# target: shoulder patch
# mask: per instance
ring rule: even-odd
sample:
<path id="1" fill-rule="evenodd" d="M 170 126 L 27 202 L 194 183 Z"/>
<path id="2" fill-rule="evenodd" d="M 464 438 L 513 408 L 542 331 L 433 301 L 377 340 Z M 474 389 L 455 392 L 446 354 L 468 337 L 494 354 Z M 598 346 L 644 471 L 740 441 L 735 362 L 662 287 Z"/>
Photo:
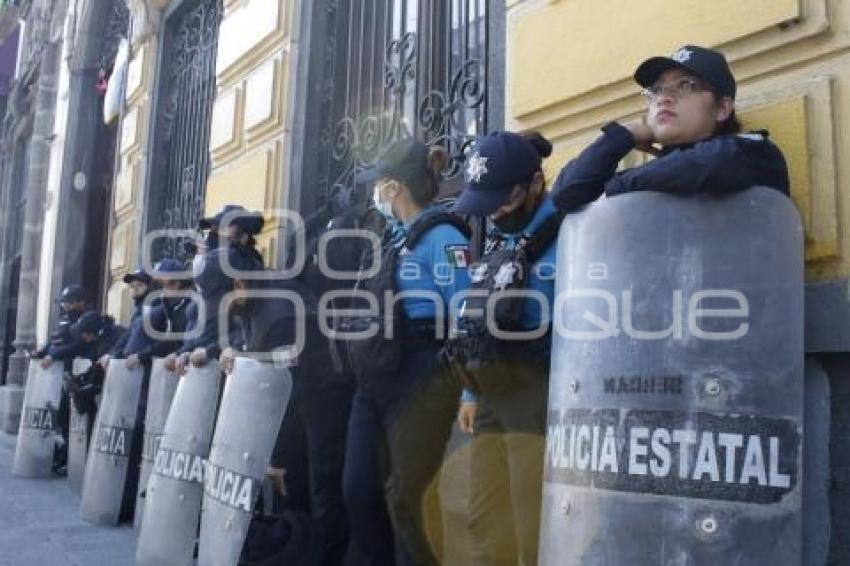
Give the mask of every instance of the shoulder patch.
<path id="1" fill-rule="evenodd" d="M 471 263 L 471 252 L 468 244 L 457 244 L 455 245 L 448 245 L 444 248 L 449 265 L 456 268 L 467 268 Z"/>

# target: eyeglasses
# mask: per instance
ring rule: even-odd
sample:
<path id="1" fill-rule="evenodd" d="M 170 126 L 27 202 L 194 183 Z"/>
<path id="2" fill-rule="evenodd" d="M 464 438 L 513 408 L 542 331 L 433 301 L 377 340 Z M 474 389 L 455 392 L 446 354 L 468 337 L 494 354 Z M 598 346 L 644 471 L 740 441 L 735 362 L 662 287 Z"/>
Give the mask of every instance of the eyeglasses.
<path id="1" fill-rule="evenodd" d="M 654 102 L 664 95 L 668 95 L 674 98 L 681 98 L 699 92 L 710 90 L 702 82 L 692 78 L 684 78 L 671 84 L 656 84 L 641 91 L 641 94 L 650 102 Z"/>

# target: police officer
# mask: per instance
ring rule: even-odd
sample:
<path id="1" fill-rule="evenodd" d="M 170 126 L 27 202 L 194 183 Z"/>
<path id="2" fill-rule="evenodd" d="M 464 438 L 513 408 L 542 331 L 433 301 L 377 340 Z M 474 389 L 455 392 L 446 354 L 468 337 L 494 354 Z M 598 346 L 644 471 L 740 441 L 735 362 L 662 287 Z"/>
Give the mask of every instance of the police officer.
<path id="1" fill-rule="evenodd" d="M 437 357 L 442 341 L 442 322 L 447 320 L 452 295 L 468 286 L 469 239 L 464 225 L 434 202 L 439 189 L 440 174 L 447 162 L 447 153 L 439 148 L 430 151 L 421 141 L 405 140 L 391 145 L 366 177 L 377 180 L 374 190 L 374 206 L 389 220 L 379 272 L 363 286 L 381 303 L 379 315 L 369 321 L 393 319 L 401 322 L 388 330 L 393 337 L 371 350 L 369 340 L 350 340 L 350 352 L 365 351 L 365 355 L 352 355 L 357 381 L 349 424 L 343 487 L 351 531 L 347 564 L 392 564 L 393 537 L 386 513 L 388 508 L 395 534 L 397 564 L 433 564 L 437 560 L 426 532 L 424 516 L 426 492 L 436 497 L 437 489 L 429 489 L 439 470 L 456 409 L 457 387 L 447 376 Z M 384 301 L 384 291 L 410 293 L 400 300 L 400 317 Z M 385 500 L 384 487 L 385 471 L 380 467 L 386 451 L 389 457 L 389 487 Z M 439 533 L 440 527 L 435 524 L 432 533 Z M 383 326 L 375 336 L 383 336 Z"/>
<path id="2" fill-rule="evenodd" d="M 348 538 L 348 528 L 342 496 L 342 475 L 347 427 L 354 384 L 347 376 L 340 376 L 329 369 L 329 343 L 319 330 L 317 322 L 317 299 L 311 289 L 300 280 L 290 279 L 282 281 L 236 279 L 234 289 L 238 297 L 235 306 L 244 331 L 245 350 L 249 352 L 274 352 L 296 344 L 296 326 L 301 325 L 305 341 L 292 369 L 293 388 L 272 458 L 270 475 L 275 478 L 285 478 L 286 488 L 285 508 L 289 511 L 308 511 L 313 520 L 310 544 L 310 564 L 327 565 L 341 564 L 344 559 Z M 277 298 L 245 297 L 246 291 L 253 290 L 296 292 L 305 305 L 305 316 L 298 319 L 292 300 L 283 296 Z M 228 371 L 237 352 L 229 348 L 221 354 L 222 368 Z M 301 436 L 306 446 L 300 450 Z M 296 542 L 290 541 L 289 548 Z"/>
<path id="3" fill-rule="evenodd" d="M 94 363 L 112 350 L 119 339 L 127 330 L 121 326 L 117 325 L 111 316 L 91 311 L 82 314 L 70 328 L 70 334 L 84 346 L 77 356 L 91 361 L 92 365 L 84 374 L 72 376 L 69 382 L 69 391 L 80 413 L 86 415 L 88 419 L 88 434 L 92 432 L 97 409 L 96 397 L 101 391 L 105 376 L 102 365 Z"/>
<path id="4" fill-rule="evenodd" d="M 61 308 L 61 316 L 56 329 L 51 338 L 50 342 L 34 354 L 34 358 L 41 359 L 41 367 L 46 369 L 51 366 L 54 361 L 62 361 L 68 368 L 70 363 L 79 352 L 82 344 L 71 335 L 70 328 L 87 310 L 87 295 L 85 289 L 79 285 L 71 285 L 63 289 L 59 301 Z"/>
<path id="5" fill-rule="evenodd" d="M 200 324 L 199 336 L 185 340 L 177 352 L 166 358 L 166 367 L 184 374 L 189 363 L 199 367 L 220 356 L 219 323 L 221 302 L 225 295 L 233 290 L 233 276 L 224 269 L 226 264 L 237 270 L 259 270 L 263 268 L 262 257 L 256 249 L 254 237 L 262 230 L 263 218 L 259 213 L 248 213 L 242 206 L 228 205 L 213 217 L 202 219 L 200 228 L 207 231 L 204 245 L 193 260 L 193 280 L 202 305 L 190 304 L 188 330 L 193 330 Z M 228 326 L 235 335 L 239 333 L 238 321 L 232 319 Z M 228 221 L 227 238 L 220 238 L 222 224 Z M 203 310 L 203 321 L 197 314 Z"/>
<path id="6" fill-rule="evenodd" d="M 144 302 L 151 289 L 153 280 L 151 276 L 142 269 L 138 269 L 124 275 L 123 282 L 129 286 L 130 294 L 134 304 L 134 309 L 129 322 L 127 330 L 116 343 L 109 355 L 101 357 L 98 363 L 106 370 L 112 358 L 124 360 L 126 367 L 132 369 L 143 365 L 139 353 L 148 348 L 153 341 L 144 330 Z"/>
<path id="7" fill-rule="evenodd" d="M 162 292 L 162 297 L 156 299 L 151 305 L 150 322 L 151 327 L 158 332 L 179 335 L 185 333 L 191 316 L 190 309 L 193 304 L 192 298 L 184 293 L 192 288 L 192 280 L 181 275 L 186 269 L 181 261 L 174 258 L 166 258 L 155 264 L 152 274 L 153 281 L 158 285 Z M 156 339 L 149 342 L 147 346 L 141 348 L 138 354 L 141 363 L 146 366 L 150 366 L 154 357 L 166 357 L 181 347 L 182 341 L 176 338 L 170 339 Z"/>
<path id="8" fill-rule="evenodd" d="M 73 359 L 80 354 L 84 347 L 83 343 L 70 333 L 70 327 L 87 311 L 87 293 L 83 287 L 75 284 L 67 287 L 63 290 L 58 300 L 62 312 L 56 328 L 48 344 L 34 354 L 33 358 L 41 360 L 40 364 L 42 368 L 47 369 L 56 361 L 61 361 L 64 365 L 66 371 L 70 371 Z M 63 386 L 56 418 L 60 431 L 63 443 L 57 446 L 54 458 L 53 472 L 62 477 L 66 474 L 67 450 L 70 422 L 69 398 L 67 388 Z"/>
<path id="9" fill-rule="evenodd" d="M 264 219 L 261 213 L 249 211 L 239 205 L 225 205 L 221 211 L 211 217 L 202 218 L 199 223 L 199 229 L 208 231 L 206 242 L 207 249 L 214 249 L 225 243 L 262 265 L 264 261 L 262 256 L 256 248 L 257 243 L 255 238 L 262 230 L 264 223 Z"/>
<path id="10" fill-rule="evenodd" d="M 554 295 L 556 238 L 561 218 L 546 190 L 541 161 L 552 153 L 552 145 L 540 135 L 495 132 L 477 139 L 467 163 L 467 183 L 454 207 L 459 213 L 489 217 L 484 254 L 480 262 L 495 277 L 480 279 L 486 283 L 480 291 L 495 292 L 494 286 L 529 291 L 527 297 L 499 299 L 520 302 L 508 310 L 518 312 L 516 321 L 493 320 L 467 335 L 458 339 L 476 342 L 468 355 L 481 358 L 467 361 L 480 369 L 463 394 L 458 419 L 461 430 L 469 434 L 485 433 L 470 444 L 470 562 L 478 564 L 536 564 L 542 487 L 542 471 L 549 369 L 550 339 L 549 326 Z M 499 330 L 520 333 L 539 331 L 540 337 L 494 340 L 490 334 L 492 324 L 499 326 Z M 495 512 L 507 498 L 511 503 L 514 517 L 506 517 Z M 487 425 L 476 430 L 479 408 L 488 413 Z M 525 278 L 514 288 L 502 274 L 521 278 L 525 272 Z M 515 270 L 507 270 L 526 256 L 530 264 Z M 505 522 L 514 526 L 505 541 L 502 534 Z M 517 555 L 506 556 L 501 549 L 515 547 Z M 461 306 L 464 313 L 471 307 L 472 295 Z M 507 485 L 499 481 L 507 466 Z M 480 281 L 473 275 L 473 290 Z"/>
<path id="11" fill-rule="evenodd" d="M 608 197 L 641 189 L 686 195 L 700 193 L 719 195 L 742 190 L 758 185 L 772 187 L 788 195 L 789 181 L 785 160 L 781 152 L 767 137 L 767 132 L 740 134 L 741 126 L 735 115 L 736 82 L 722 53 L 701 47 L 689 45 L 680 49 L 671 57 L 653 57 L 641 63 L 634 76 L 649 104 L 645 123 L 623 125 L 613 122 L 602 128 L 603 134 L 562 170 L 552 189 L 555 202 L 564 211 L 569 212 L 598 198 L 604 192 Z M 633 149 L 658 157 L 643 165 L 617 173 L 618 162 Z"/>
<path id="12" fill-rule="evenodd" d="M 106 371 L 112 358 L 117 363 L 123 363 L 129 369 L 143 367 L 143 378 L 133 433 L 130 444 L 128 466 L 119 521 L 132 520 L 137 496 L 137 486 L 140 470 L 144 418 L 146 407 L 148 384 L 151 368 L 153 347 L 156 341 L 145 329 L 145 318 L 151 321 L 152 306 L 145 306 L 146 299 L 151 290 L 153 282 L 152 276 L 141 268 L 124 275 L 123 281 L 130 287 L 131 296 L 134 302 L 134 309 L 127 329 L 108 354 L 100 358 L 99 365 Z"/>

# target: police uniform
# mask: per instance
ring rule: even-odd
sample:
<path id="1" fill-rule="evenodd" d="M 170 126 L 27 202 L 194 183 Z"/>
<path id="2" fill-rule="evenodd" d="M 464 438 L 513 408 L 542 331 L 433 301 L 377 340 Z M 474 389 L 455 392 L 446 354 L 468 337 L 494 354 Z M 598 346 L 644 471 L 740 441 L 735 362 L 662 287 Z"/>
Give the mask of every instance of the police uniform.
<path id="1" fill-rule="evenodd" d="M 394 373 L 359 374 L 349 424 L 344 475 L 344 496 L 348 510 L 351 533 L 347 564 L 393 564 L 393 528 L 396 541 L 396 562 L 400 564 L 431 564 L 434 560 L 423 522 L 425 492 L 437 475 L 454 418 L 459 386 L 450 380 L 438 360 L 441 341 L 436 338 L 435 322 L 439 315 L 446 321 L 453 296 L 468 287 L 469 239 L 458 228 L 447 224 L 438 224 L 427 231 L 411 249 L 400 248 L 395 276 L 398 292 L 435 293 L 444 303 L 436 307 L 434 300 L 420 296 L 411 296 L 400 299 L 405 321 L 396 339 L 402 341 L 403 355 L 400 369 Z M 426 221 L 428 215 L 442 213 L 441 205 L 433 205 L 408 222 L 391 226 L 387 245 L 402 247 L 405 238 L 418 222 Z M 387 476 L 380 463 L 385 456 L 390 457 L 389 485 L 385 500 L 384 481 Z M 437 494 L 432 488 L 427 496 Z"/>
<path id="2" fill-rule="evenodd" d="M 86 346 L 79 338 L 70 331 L 72 327 L 86 311 L 64 311 L 49 342 L 32 356 L 36 359 L 41 359 L 49 356 L 53 361 L 62 363 L 65 371 L 69 373 L 73 359 L 86 351 Z M 67 388 L 63 386 L 56 419 L 63 441 L 63 445 L 55 454 L 53 469 L 60 475 L 64 475 L 64 468 L 67 458 L 67 450 L 70 427 L 70 401 Z M 62 303 L 86 301 L 86 291 L 79 285 L 70 285 L 64 289 L 58 302 Z"/>
<path id="3" fill-rule="evenodd" d="M 478 434 L 468 445 L 470 485 L 465 549 L 469 562 L 479 564 L 536 564 L 539 532 L 551 334 L 546 332 L 543 337 L 533 340 L 498 340 L 497 351 L 487 355 L 490 361 L 479 370 L 477 383 L 483 386 L 480 391 L 464 390 L 460 400 L 480 404 L 475 429 Z M 561 216 L 551 199 L 545 195 L 523 227 L 510 232 L 490 224 L 486 234 L 484 254 L 479 263 L 500 273 L 502 267 L 491 264 L 499 251 L 523 249 L 537 238 L 541 246 L 528 266 L 522 288 L 546 299 L 543 303 L 527 295 L 521 302 L 515 328 L 501 329 L 522 332 L 549 328 L 554 300 L 556 259 L 556 238 Z M 494 132 L 476 141 L 467 173 L 467 183 L 456 205 L 458 212 L 489 216 L 509 202 L 515 186 L 528 184 L 541 169 L 544 153 L 521 135 L 508 132 Z M 468 336 L 459 338 L 461 350 L 464 340 L 475 340 Z M 489 327 L 480 331 L 489 333 Z"/>
<path id="4" fill-rule="evenodd" d="M 339 564 L 343 562 L 347 541 L 347 523 L 342 497 L 342 472 L 345 450 L 345 440 L 353 386 L 350 380 L 336 380 L 328 369 L 328 342 L 318 329 L 316 315 L 316 301 L 311 290 L 297 280 L 275 281 L 255 281 L 256 289 L 294 292 L 303 300 L 305 308 L 304 318 L 299 318 L 293 302 L 285 297 L 249 298 L 245 306 L 236 309 L 244 335 L 245 351 L 267 353 L 296 344 L 297 325 L 303 325 L 304 345 L 292 369 L 293 387 L 271 458 L 271 466 L 286 470 L 286 495 L 274 511 L 287 511 L 289 519 L 299 512 L 312 517 L 309 533 L 303 540 L 297 540 L 298 535 L 294 533 L 280 553 L 302 546 L 309 547 L 310 564 Z"/>
<path id="5" fill-rule="evenodd" d="M 81 337 L 83 333 L 90 333 L 95 336 L 95 340 L 85 345 L 77 356 L 91 361 L 92 365 L 84 374 L 73 376 L 69 383 L 70 395 L 75 398 L 74 402 L 81 414 L 86 414 L 88 421 L 87 429 L 89 437 L 93 431 L 97 409 L 96 396 L 100 394 L 105 376 L 102 367 L 95 362 L 103 356 L 111 352 L 117 342 L 126 332 L 126 328 L 116 325 L 113 317 L 92 311 L 87 311 L 70 327 L 70 332 L 74 339 L 82 342 Z"/>
<path id="6" fill-rule="evenodd" d="M 788 195 L 790 191 L 786 162 L 779 148 L 769 140 L 766 132 L 719 135 L 692 143 L 665 146 L 658 158 L 640 166 L 617 172 L 618 163 L 636 146 L 631 133 L 620 124 L 610 123 L 602 128 L 602 135 L 561 171 L 552 189 L 555 202 L 562 211 L 570 212 L 597 199 L 603 192 L 609 197 L 633 191 L 648 190 L 684 195 L 699 194 L 723 195 L 744 190 L 754 186 L 768 186 Z M 718 95 L 734 99 L 737 91 L 736 82 L 723 55 L 715 50 L 689 45 L 680 49 L 671 57 L 653 57 L 642 63 L 635 72 L 634 79 L 643 87 L 651 87 L 666 70 L 681 69 L 704 80 Z"/>
<path id="7" fill-rule="evenodd" d="M 143 433 L 151 368 L 154 357 L 166 356 L 174 351 L 180 346 L 180 342 L 172 340 L 157 340 L 146 331 L 146 321 L 155 332 L 182 333 L 186 327 L 186 311 L 189 302 L 187 298 L 173 299 L 160 297 L 149 306 L 144 304 L 149 292 L 134 298 L 134 310 L 127 329 L 115 344 L 110 353 L 110 357 L 122 364 L 130 356 L 137 356 L 144 372 L 133 436 L 130 447 L 127 478 L 125 482 L 125 495 L 122 504 L 122 520 L 129 520 L 133 515 L 139 476 Z M 182 266 L 173 261 L 165 260 L 155 265 L 155 272 L 160 275 L 181 270 Z M 123 281 L 128 284 L 134 280 L 140 280 L 150 286 L 153 281 L 152 276 L 141 270 L 126 274 Z"/>

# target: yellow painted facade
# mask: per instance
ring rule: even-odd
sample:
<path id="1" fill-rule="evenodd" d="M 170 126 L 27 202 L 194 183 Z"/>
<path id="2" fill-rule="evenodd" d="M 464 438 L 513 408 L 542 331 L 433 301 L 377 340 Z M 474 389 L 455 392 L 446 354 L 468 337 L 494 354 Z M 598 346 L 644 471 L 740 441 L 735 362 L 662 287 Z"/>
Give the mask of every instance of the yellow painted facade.
<path id="1" fill-rule="evenodd" d="M 212 167 L 206 194 L 205 213 L 214 213 L 225 204 L 241 204 L 249 209 L 265 211 L 267 218 L 275 216 L 270 211 L 286 206 L 285 163 L 289 142 L 286 125 L 290 84 L 290 56 L 294 43 L 294 0 L 224 0 L 225 13 L 220 28 L 216 65 L 217 95 L 212 114 L 210 144 Z M 129 294 L 120 277 L 139 263 L 140 254 L 138 243 L 147 180 L 148 160 L 147 150 L 152 130 L 150 115 L 153 105 L 161 13 L 168 4 L 167 0 L 131 0 L 135 30 L 127 75 L 126 106 L 119 135 L 121 158 L 116 177 L 109 261 L 110 284 L 107 294 L 107 311 L 120 320 L 126 320 L 130 307 Z M 277 251 L 277 222 L 268 221 L 259 242 L 264 256 L 273 264 Z"/>
<path id="2" fill-rule="evenodd" d="M 212 172 L 207 186 L 205 210 L 209 213 L 217 212 L 225 204 L 240 204 L 251 210 L 263 211 L 266 219 L 264 230 L 258 240 L 260 249 L 269 264 L 273 264 L 277 256 L 279 235 L 276 210 L 286 207 L 288 190 L 285 184 L 289 139 L 287 122 L 289 106 L 291 56 L 293 52 L 295 23 L 295 0 L 226 0 L 225 15 L 220 28 L 217 61 L 217 77 L 218 95 L 213 111 L 210 148 L 213 160 Z"/>
<path id="3" fill-rule="evenodd" d="M 806 230 L 807 277 L 811 282 L 850 277 L 850 107 L 850 2 L 839 0 L 641 0 L 508 0 L 506 126 L 511 129 L 538 129 L 555 143 L 555 152 L 547 162 L 547 175 L 552 179 L 563 165 L 598 135 L 598 128 L 610 120 L 633 121 L 643 120 L 644 104 L 631 75 L 638 63 L 649 56 L 670 53 L 683 44 L 696 44 L 721 49 L 729 60 L 739 84 L 738 111 L 747 129 L 766 128 L 785 154 L 790 168 L 793 197 L 801 212 Z M 635 165 L 645 158 L 634 152 L 627 157 L 625 165 Z"/>

